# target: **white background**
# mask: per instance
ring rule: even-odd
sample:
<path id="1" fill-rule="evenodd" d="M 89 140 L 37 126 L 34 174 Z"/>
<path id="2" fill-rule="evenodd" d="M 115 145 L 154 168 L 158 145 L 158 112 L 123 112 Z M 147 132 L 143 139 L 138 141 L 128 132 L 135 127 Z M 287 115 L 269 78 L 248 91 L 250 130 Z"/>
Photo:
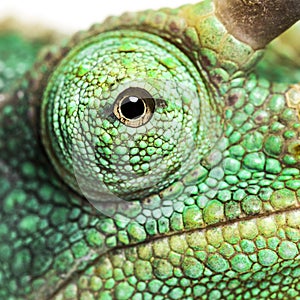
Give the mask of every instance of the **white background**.
<path id="1" fill-rule="evenodd" d="M 137 11 L 150 8 L 157 9 L 163 7 L 174 7 L 174 8 L 187 3 L 196 3 L 201 0 L 158 0 L 154 1 L 136 0 L 78 0 L 80 1 L 52 0 L 0 0 L 0 20 L 8 16 L 12 16 L 21 21 L 28 23 L 39 24 L 39 23 L 48 27 L 59 30 L 66 33 L 72 33 L 77 30 L 86 29 L 93 23 L 100 22 L 109 15 L 118 15 L 126 11 Z"/>

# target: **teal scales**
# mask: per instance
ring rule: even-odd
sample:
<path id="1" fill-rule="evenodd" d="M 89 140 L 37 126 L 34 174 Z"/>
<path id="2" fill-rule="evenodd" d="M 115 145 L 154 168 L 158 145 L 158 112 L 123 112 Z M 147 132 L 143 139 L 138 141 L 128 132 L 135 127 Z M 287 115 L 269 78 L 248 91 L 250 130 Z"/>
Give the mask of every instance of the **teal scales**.
<path id="1" fill-rule="evenodd" d="M 42 36 L 34 39 L 0 29 L 0 257 L 0 299 L 15 300 L 32 299 L 79 300 L 140 299 L 300 299 L 300 167 L 299 112 L 300 86 L 299 58 L 290 59 L 272 49 L 264 51 L 238 39 L 228 32 L 217 13 L 214 1 L 206 0 L 194 5 L 186 5 L 179 8 L 126 14 L 111 18 L 55 46 Z"/>

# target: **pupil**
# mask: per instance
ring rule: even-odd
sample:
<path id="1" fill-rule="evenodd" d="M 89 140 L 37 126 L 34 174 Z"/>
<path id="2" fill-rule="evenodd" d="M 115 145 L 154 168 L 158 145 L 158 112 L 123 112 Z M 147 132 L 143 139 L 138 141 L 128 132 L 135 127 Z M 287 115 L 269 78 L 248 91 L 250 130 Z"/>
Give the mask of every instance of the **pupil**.
<path id="1" fill-rule="evenodd" d="M 120 108 L 122 113 L 125 118 L 132 120 L 140 118 L 145 112 L 145 106 L 144 101 L 137 97 L 133 96 L 130 96 L 123 99 L 123 100 Z"/>
<path id="2" fill-rule="evenodd" d="M 137 87 L 130 87 L 125 90 L 119 94 L 114 104 L 113 111 L 114 116 L 122 123 L 129 127 L 136 128 L 144 125 L 151 119 L 154 114 L 155 108 L 155 101 L 153 97 L 149 92 L 144 89 Z"/>

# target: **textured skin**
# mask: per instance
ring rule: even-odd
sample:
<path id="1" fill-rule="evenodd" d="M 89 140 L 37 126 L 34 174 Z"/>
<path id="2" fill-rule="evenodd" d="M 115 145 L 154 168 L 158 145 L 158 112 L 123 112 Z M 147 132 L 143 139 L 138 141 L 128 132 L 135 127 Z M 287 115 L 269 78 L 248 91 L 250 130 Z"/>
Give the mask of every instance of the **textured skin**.
<path id="1" fill-rule="evenodd" d="M 194 5 L 188 5 L 176 10 L 149 11 L 124 15 L 118 18 L 109 18 L 105 22 L 75 36 L 66 45 L 49 47 L 32 68 L 37 51 L 45 41 L 30 41 L 8 34 L 0 36 L 0 94 L 1 100 L 0 123 L 0 299 L 173 299 L 300 299 L 300 170 L 299 111 L 300 87 L 296 83 L 299 79 L 299 61 L 285 60 L 284 66 L 274 66 L 282 55 L 272 53 L 253 70 L 264 51 L 253 50 L 230 35 L 214 15 L 214 7 L 210 0 Z M 158 187 L 146 189 L 146 196 L 120 188 L 120 194 L 130 197 L 130 201 L 114 205 L 108 209 L 113 218 L 101 214 L 82 195 L 64 163 L 59 158 L 60 168 L 51 153 L 55 153 L 55 146 L 49 151 L 54 136 L 47 136 L 50 123 L 41 117 L 42 103 L 48 96 L 44 92 L 47 87 L 54 85 L 53 70 L 60 71 L 59 62 L 78 45 L 105 32 L 116 30 L 124 35 L 139 31 L 158 36 L 165 41 L 159 46 L 166 49 L 169 44 L 183 54 L 175 54 L 179 61 L 187 60 L 198 71 L 200 106 L 205 108 L 199 118 L 201 141 L 197 146 L 200 160 L 192 162 L 185 158 L 190 167 L 182 174 L 178 174 L 168 181 L 166 176 Z M 139 80 L 141 72 L 133 68 L 131 75 Z M 164 62 L 167 72 L 175 67 L 169 62 Z M 25 69 L 31 69 L 25 77 L 21 76 Z M 13 55 L 21 49 L 25 52 L 21 55 Z M 173 58 L 174 50 L 166 50 Z M 82 67 L 81 76 L 86 73 Z"/>

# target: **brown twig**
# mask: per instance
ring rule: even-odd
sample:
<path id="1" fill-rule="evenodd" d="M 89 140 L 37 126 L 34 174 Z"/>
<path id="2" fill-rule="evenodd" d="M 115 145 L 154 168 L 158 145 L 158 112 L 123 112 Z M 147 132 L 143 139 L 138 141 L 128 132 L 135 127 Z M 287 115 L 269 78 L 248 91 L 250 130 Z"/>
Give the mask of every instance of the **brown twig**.
<path id="1" fill-rule="evenodd" d="M 255 49 L 263 48 L 272 40 L 290 27 L 300 19 L 300 0 L 214 0 L 216 7 L 216 12 L 218 17 L 223 23 L 229 32 L 238 39 L 249 44 Z"/>

